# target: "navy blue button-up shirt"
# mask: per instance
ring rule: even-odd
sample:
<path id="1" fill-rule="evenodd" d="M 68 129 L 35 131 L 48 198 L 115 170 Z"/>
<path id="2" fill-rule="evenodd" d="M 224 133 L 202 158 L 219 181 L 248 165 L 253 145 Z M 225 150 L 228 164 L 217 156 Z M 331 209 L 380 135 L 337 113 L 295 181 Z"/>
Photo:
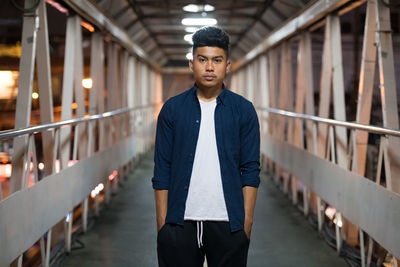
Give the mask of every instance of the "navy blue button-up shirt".
<path id="1" fill-rule="evenodd" d="M 244 203 L 242 187 L 247 186 L 258 187 L 260 182 L 259 174 L 260 138 L 258 118 L 252 103 L 241 96 L 230 91 L 223 86 L 223 90 L 217 98 L 217 105 L 215 111 L 215 130 L 217 147 L 220 165 L 222 184 L 231 230 L 233 232 L 244 228 Z M 155 160 L 154 174 L 152 181 L 154 189 L 168 189 L 168 202 L 166 223 L 174 223 L 183 225 L 184 221 L 185 208 L 201 121 L 201 110 L 197 95 L 197 87 L 195 86 L 188 90 L 167 100 L 162 108 L 158 117 L 157 125 L 154 162 Z"/>

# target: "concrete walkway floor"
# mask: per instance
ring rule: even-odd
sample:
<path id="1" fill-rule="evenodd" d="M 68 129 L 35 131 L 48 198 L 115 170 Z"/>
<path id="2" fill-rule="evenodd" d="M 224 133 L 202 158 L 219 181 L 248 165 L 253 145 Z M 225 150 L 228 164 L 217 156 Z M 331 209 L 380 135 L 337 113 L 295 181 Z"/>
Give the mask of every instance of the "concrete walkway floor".
<path id="1" fill-rule="evenodd" d="M 80 241 L 84 243 L 85 248 L 73 250 L 62 262 L 60 266 L 129 266 L 148 267 L 157 266 L 155 209 L 151 181 L 153 166 L 153 156 L 150 152 L 143 159 L 138 167 L 130 175 L 118 194 L 113 197 L 109 206 L 104 207 L 94 225 L 86 234 L 79 237 Z M 348 266 L 342 258 L 338 257 L 335 250 L 331 248 L 322 240 L 297 208 L 277 189 L 266 175 L 262 173 L 262 181 L 258 195 L 248 261 L 248 267 L 286 266 L 290 267 L 335 266 Z"/>

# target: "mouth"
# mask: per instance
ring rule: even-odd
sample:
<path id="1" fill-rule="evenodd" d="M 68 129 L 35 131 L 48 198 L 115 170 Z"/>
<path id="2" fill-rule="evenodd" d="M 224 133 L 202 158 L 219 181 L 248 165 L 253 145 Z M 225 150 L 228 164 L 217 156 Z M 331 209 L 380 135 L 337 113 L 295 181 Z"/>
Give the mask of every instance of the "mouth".
<path id="1" fill-rule="evenodd" d="M 203 78 L 207 81 L 211 81 L 215 79 L 215 76 L 203 76 Z"/>

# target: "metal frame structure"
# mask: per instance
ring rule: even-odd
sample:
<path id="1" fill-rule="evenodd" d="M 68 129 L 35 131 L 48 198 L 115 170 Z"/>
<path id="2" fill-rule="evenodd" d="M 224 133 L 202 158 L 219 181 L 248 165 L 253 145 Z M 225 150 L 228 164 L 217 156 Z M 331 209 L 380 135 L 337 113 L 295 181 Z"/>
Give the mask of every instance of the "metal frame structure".
<path id="1" fill-rule="evenodd" d="M 138 58 L 147 59 L 145 54 L 126 34 L 86 1 L 68 1 L 79 13 L 96 24 L 101 29 L 109 30 L 114 36 L 113 40 L 105 39 L 104 33 L 97 31 L 92 34 L 90 72 L 93 82 L 93 86 L 88 93 L 88 105 L 85 105 L 84 94 L 85 90 L 82 86 L 83 72 L 83 48 L 80 15 L 71 15 L 67 19 L 64 70 L 62 90 L 62 102 L 61 121 L 54 123 L 50 67 L 50 59 L 46 9 L 46 1 L 41 1 L 38 8 L 24 15 L 20 69 L 15 125 L 16 129 L 0 132 L 0 141 L 12 139 L 14 144 L 12 175 L 10 179 L 10 195 L 4 199 L 0 194 L 0 248 L 2 252 L 0 256 L 0 265 L 4 266 L 12 263 L 22 267 L 22 254 L 39 240 L 43 266 L 49 266 L 52 246 L 59 241 L 60 232 L 65 234 L 65 250 L 70 252 L 73 220 L 73 209 L 78 206 L 82 207 L 81 227 L 85 233 L 87 229 L 90 193 L 100 182 L 104 184 L 106 203 L 110 198 L 110 192 L 118 189 L 118 184 L 123 182 L 124 175 L 133 165 L 133 160 L 150 148 L 154 135 L 154 114 L 158 109 L 162 87 L 160 74 L 157 65 L 139 62 Z M 40 90 L 40 112 L 42 125 L 30 126 L 31 108 L 31 99 L 35 61 L 37 68 L 37 78 Z M 45 175 L 39 180 L 35 135 L 40 134 L 42 139 Z M 94 215 L 99 216 L 99 199 L 97 193 L 94 202 Z M 119 175 L 111 182 L 109 176 L 115 169 Z M 25 0 L 25 7 L 32 7 L 33 0 Z M 60 171 L 56 167 L 56 161 L 60 161 Z M 115 161 L 109 162 L 110 154 Z M 86 7 L 85 13 L 81 8 Z M 142 72 L 137 73 L 139 67 Z M 108 164 L 101 164 L 107 160 Z M 105 46 L 108 52 L 104 53 Z"/>
<path id="2" fill-rule="evenodd" d="M 58 172 L 47 176 L 36 184 L 21 190 L 0 201 L 0 211 L 1 215 L 0 221 L 2 238 L 0 244 L 3 252 L 0 261 L 3 265 L 11 262 L 16 256 L 26 250 L 37 240 L 77 205 L 81 204 L 81 200 L 85 200 L 96 185 L 101 182 L 105 183 L 109 173 L 121 166 L 125 165 L 139 153 L 135 150 L 138 140 L 134 135 L 125 135 L 120 137 L 119 141 L 114 145 L 96 152 L 92 156 Z M 0 133 L 1 140 L 16 138 L 22 136 L 27 136 L 30 141 L 30 145 L 34 147 L 33 134 L 52 130 L 56 135 L 60 133 L 60 129 L 75 127 L 75 131 L 81 125 L 104 121 L 112 117 L 134 117 L 137 112 L 153 114 L 153 105 L 145 107 L 125 108 L 84 118 L 72 119 L 68 121 L 59 122 L 21 129 L 17 131 L 11 130 Z M 24 176 L 24 181 L 28 180 L 29 169 Z M 115 160 L 111 162 L 107 160 L 111 155 Z M 29 218 L 29 224 L 26 224 L 25 218 Z M 92 135 L 94 142 L 96 137 Z M 105 160 L 108 164 L 102 164 Z M 50 255 L 46 254 L 47 260 Z M 35 177 L 39 177 L 36 172 Z M 51 239 L 47 235 L 47 240 Z"/>
<path id="3" fill-rule="evenodd" d="M 232 81 L 233 90 L 245 96 L 262 108 L 259 112 L 262 130 L 262 151 L 277 183 L 283 178 L 284 190 L 292 196 L 293 203 L 297 205 L 300 183 L 302 187 L 305 215 L 312 211 L 318 215 L 318 230 L 322 229 L 325 205 L 336 207 L 336 221 L 346 217 L 343 229 L 336 223 L 337 247 L 339 252 L 342 238 L 353 244 L 360 243 L 362 263 L 365 267 L 371 260 L 372 248 L 376 241 L 396 257 L 400 257 L 399 237 L 396 233 L 400 220 L 397 209 L 400 204 L 400 146 L 398 117 L 389 8 L 377 0 L 365 0 L 352 3 L 348 0 L 316 1 L 301 13 L 266 38 L 234 66 Z M 64 0 L 79 14 L 68 17 L 66 38 L 61 122 L 54 122 L 53 114 L 49 48 L 45 2 L 41 1 L 39 8 L 23 15 L 22 49 L 15 129 L 0 133 L 0 140 L 12 138 L 14 143 L 13 168 L 9 197 L 5 198 L 0 194 L 0 265 L 7 265 L 17 260 L 18 266 L 22 265 L 22 253 L 36 242 L 40 240 L 43 266 L 49 266 L 52 241 L 60 220 L 65 228 L 66 251 L 71 251 L 72 211 L 77 205 L 82 207 L 82 230 L 87 231 L 90 191 L 100 182 L 105 183 L 105 202 L 109 201 L 111 192 L 117 190 L 118 183 L 123 183 L 123 175 L 132 165 L 133 158 L 149 149 L 154 135 L 154 124 L 161 102 L 161 77 L 156 63 L 149 62 L 146 54 L 129 35 L 89 2 L 80 0 Z M 367 8 L 361 65 L 356 123 L 346 122 L 345 110 L 340 22 L 340 13 L 366 2 Z M 316 23 L 325 27 L 322 73 L 320 87 L 319 118 L 315 114 L 310 32 Z M 81 16 L 114 37 L 106 41 L 101 30 L 92 34 L 90 71 L 95 85 L 90 89 L 88 108 L 84 103 L 82 35 L 80 25 Z M 366 180 L 365 173 L 368 132 L 382 135 L 375 180 Z M 374 72 L 378 62 L 384 128 L 369 126 Z M 30 127 L 31 96 L 35 61 L 37 65 L 42 125 Z M 42 135 L 46 177 L 40 180 L 37 168 L 29 168 L 37 165 L 37 154 L 34 135 L 38 133 Z M 292 38 L 299 39 L 297 67 L 297 76 L 293 78 L 291 50 Z M 384 163 L 387 187 L 381 186 L 381 171 Z M 99 216 L 99 195 L 94 198 L 94 213 Z M 118 169 L 119 177 L 111 182 L 107 175 Z M 332 102 L 335 120 L 329 118 L 329 106 Z M 146 38 L 146 31 L 139 31 L 135 37 Z M 368 249 L 364 247 L 364 234 L 368 234 Z M 61 163 L 61 171 L 55 168 L 57 158 Z M 237 47 L 245 51 L 247 45 L 238 43 Z M 111 156 L 114 160 L 108 164 L 101 164 Z M 31 6 L 34 0 L 25 0 L 25 6 Z M 351 129 L 349 137 L 344 127 Z M 294 78 L 297 88 L 292 88 Z M 36 179 L 28 182 L 30 175 Z M 77 105 L 74 115 L 73 102 Z"/>
<path id="4" fill-rule="evenodd" d="M 218 25 L 227 31 L 231 37 L 231 59 L 239 59 L 256 44 L 260 42 L 265 34 L 270 33 L 276 27 L 291 17 L 313 0 L 304 0 L 293 3 L 275 0 L 256 1 L 252 0 L 234 1 L 211 0 L 206 3 L 196 3 L 200 5 L 212 5 L 215 10 L 204 10 L 200 9 L 196 12 L 188 12 L 181 9 L 186 5 L 195 3 L 188 1 L 150 1 L 128 0 L 102 0 L 92 5 L 110 15 L 109 20 L 114 22 L 129 33 L 134 41 L 142 47 L 154 62 L 158 62 L 162 66 L 185 66 L 187 61 L 186 54 L 190 50 L 191 44 L 183 40 L 184 35 L 188 34 L 181 22 L 182 18 L 195 17 L 210 17 L 218 20 Z M 66 3 L 74 3 L 81 6 L 82 0 L 65 0 Z"/>
<path id="5" fill-rule="evenodd" d="M 398 258 L 400 255 L 400 240 L 398 235 L 392 234 L 397 230 L 397 226 L 400 222 L 400 214 L 394 212 L 400 204 L 400 195 L 354 172 L 341 167 L 301 148 L 295 146 L 270 135 L 268 133 L 263 135 L 262 152 L 288 171 L 294 174 L 306 185 L 308 189 L 318 193 L 320 197 L 339 210 L 354 223 L 358 225 L 375 240 L 385 247 Z M 259 108 L 260 112 L 264 111 L 286 117 L 312 121 L 314 123 L 322 123 L 334 128 L 335 131 L 340 128 L 357 129 L 384 136 L 382 137 L 391 136 L 400 137 L 400 131 L 393 130 L 379 127 L 373 127 L 361 124 L 338 121 L 280 110 L 268 108 Z"/>
<path id="6" fill-rule="evenodd" d="M 302 189 L 304 205 L 303 210 L 306 216 L 311 209 L 318 218 L 318 230 L 322 230 L 325 206 L 330 205 L 336 208 L 335 221 L 343 221 L 343 228 L 336 224 L 337 248 L 340 252 L 343 237 L 350 245 L 360 245 L 362 267 L 371 262 L 372 248 L 375 241 L 396 257 L 400 258 L 400 252 L 397 226 L 400 221 L 395 205 L 399 205 L 400 181 L 400 145 L 398 115 L 390 21 L 390 9 L 378 0 L 359 1 L 354 3 L 347 1 L 331 1 L 316 1 L 300 14 L 268 36 L 242 59 L 233 65 L 232 89 L 239 93 L 250 90 L 254 91 L 254 95 L 263 96 L 264 104 L 254 98 L 248 98 L 261 107 L 259 115 L 263 131 L 262 144 L 262 152 L 266 158 L 266 164 L 274 174 L 274 180 L 278 182 L 283 179 L 283 190 L 288 193 L 290 184 L 293 203 L 297 204 L 297 194 Z M 360 74 L 356 123 L 346 122 L 340 23 L 340 15 L 361 4 L 367 5 Z M 323 25 L 325 34 L 323 43 L 322 70 L 320 80 L 318 118 L 315 113 L 310 32 Z M 365 177 L 366 157 L 369 133 L 382 135 L 379 150 L 376 176 L 372 182 Z M 368 126 L 371 114 L 372 95 L 375 67 L 378 62 L 383 121 L 383 127 Z M 293 89 L 290 58 L 290 41 L 298 40 L 297 70 L 296 85 Z M 384 162 L 387 185 L 381 186 L 381 171 Z M 365 247 L 364 233 L 368 234 L 368 248 Z M 334 118 L 330 119 L 330 108 L 332 104 Z M 253 73 L 259 73 L 258 78 L 254 79 Z M 296 96 L 296 103 L 292 97 L 293 92 Z M 394 265 L 398 265 L 398 260 L 394 260 Z M 347 136 L 349 128 L 351 135 Z"/>

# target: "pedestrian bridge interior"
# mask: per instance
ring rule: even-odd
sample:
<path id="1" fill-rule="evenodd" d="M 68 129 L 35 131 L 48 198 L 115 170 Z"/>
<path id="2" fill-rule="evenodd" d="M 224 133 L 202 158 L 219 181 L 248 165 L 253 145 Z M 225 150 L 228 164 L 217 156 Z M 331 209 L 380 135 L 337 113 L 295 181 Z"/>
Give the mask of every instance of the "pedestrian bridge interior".
<path id="1" fill-rule="evenodd" d="M 400 67 L 400 5 L 394 0 L 247 0 L 243 1 L 79 0 L 9 0 L 3 2 L 0 11 L 0 266 L 157 266 L 155 204 L 151 184 L 156 120 L 163 103 L 169 98 L 193 86 L 193 79 L 187 63 L 191 56 L 191 33 L 203 25 L 216 25 L 227 31 L 231 38 L 230 53 L 232 68 L 225 82 L 226 87 L 251 101 L 257 109 L 261 135 L 261 181 L 256 206 L 247 266 L 400 266 L 400 133 L 399 125 Z"/>

